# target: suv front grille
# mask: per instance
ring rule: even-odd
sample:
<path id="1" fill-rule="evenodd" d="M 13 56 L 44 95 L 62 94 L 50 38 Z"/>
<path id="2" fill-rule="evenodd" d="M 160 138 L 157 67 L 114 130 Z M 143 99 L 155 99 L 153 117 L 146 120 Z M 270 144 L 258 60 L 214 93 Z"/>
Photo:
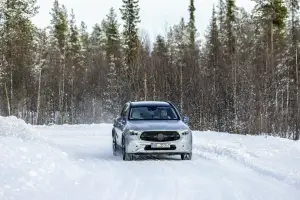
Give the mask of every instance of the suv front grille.
<path id="1" fill-rule="evenodd" d="M 175 141 L 180 139 L 180 136 L 178 132 L 172 131 L 146 131 L 148 132 L 143 132 L 140 137 L 142 139 L 140 140 L 155 142 L 164 142 Z"/>

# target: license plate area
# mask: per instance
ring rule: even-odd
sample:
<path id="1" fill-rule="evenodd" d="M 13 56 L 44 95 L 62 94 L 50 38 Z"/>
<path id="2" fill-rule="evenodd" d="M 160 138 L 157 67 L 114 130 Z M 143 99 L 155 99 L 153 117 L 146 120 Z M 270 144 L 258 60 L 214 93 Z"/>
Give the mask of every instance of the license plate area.
<path id="1" fill-rule="evenodd" d="M 171 148 L 171 145 L 167 143 L 152 143 L 151 146 L 151 148 L 159 149 L 162 148 L 163 149 L 167 148 Z"/>

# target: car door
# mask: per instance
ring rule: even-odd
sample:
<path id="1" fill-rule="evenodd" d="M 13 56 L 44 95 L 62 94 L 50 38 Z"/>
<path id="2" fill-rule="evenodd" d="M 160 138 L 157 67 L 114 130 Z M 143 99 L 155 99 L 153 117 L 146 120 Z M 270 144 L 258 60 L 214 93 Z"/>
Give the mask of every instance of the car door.
<path id="1" fill-rule="evenodd" d="M 115 126 L 116 134 L 116 140 L 118 145 L 121 146 L 122 144 L 122 136 L 126 123 L 126 115 L 128 111 L 129 105 L 130 104 L 126 103 L 123 108 L 120 114 L 120 115 L 116 120 Z"/>

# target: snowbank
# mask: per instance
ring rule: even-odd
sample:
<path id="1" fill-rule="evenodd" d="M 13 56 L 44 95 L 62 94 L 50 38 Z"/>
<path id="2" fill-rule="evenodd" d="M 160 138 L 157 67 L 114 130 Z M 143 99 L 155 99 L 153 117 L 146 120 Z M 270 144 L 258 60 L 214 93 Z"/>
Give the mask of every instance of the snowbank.
<path id="1" fill-rule="evenodd" d="M 55 137 L 60 135 L 64 135 L 64 136 L 68 135 L 73 138 L 77 136 L 83 136 L 81 135 L 92 136 L 96 136 L 103 135 L 103 131 L 107 134 L 111 135 L 112 128 L 113 124 L 108 124 L 102 123 L 100 124 L 83 124 L 71 125 L 67 124 L 61 125 L 53 125 L 49 126 L 45 125 L 39 126 L 34 126 L 37 131 L 42 132 L 43 132 L 42 136 L 45 137 Z"/>
<path id="2" fill-rule="evenodd" d="M 146 160 L 142 159 L 130 162 L 123 162 L 120 156 L 116 157 L 112 155 L 111 144 L 111 124 L 34 126 L 28 125 L 22 120 L 12 117 L 0 117 L 0 200 L 67 200 L 122 199 L 173 199 L 182 200 L 186 199 L 241 200 L 267 199 L 278 200 L 298 200 L 300 195 L 300 143 L 286 139 L 258 136 L 231 135 L 226 133 L 206 132 L 194 131 L 194 155 L 191 161 L 181 161 L 179 157 L 154 160 Z"/>
<path id="3" fill-rule="evenodd" d="M 14 116 L 8 117 L 4 117 L 0 116 L 0 136 L 11 137 L 13 137 L 23 139 L 31 139 L 36 138 L 37 134 L 31 125 L 24 123 L 26 122 Z"/>
<path id="4" fill-rule="evenodd" d="M 0 117 L 0 200 L 16 199 L 25 200 L 44 199 L 55 199 L 56 194 L 55 189 L 64 187 L 64 184 L 76 185 L 76 181 L 84 172 L 78 166 L 69 159 L 67 154 L 59 149 L 51 145 L 45 140 L 38 137 L 38 132 L 30 125 L 15 117 Z M 35 191 L 40 191 L 37 193 L 33 192 Z"/>
<path id="5" fill-rule="evenodd" d="M 99 128 L 99 130 L 103 128 L 112 128 L 112 124 L 100 123 L 98 124 L 73 124 L 75 125 L 67 124 L 59 125 L 55 124 L 51 125 L 37 125 L 33 126 L 34 128 L 44 130 L 42 129 L 49 130 L 56 130 L 56 129 L 60 131 L 63 130 L 68 130 L 66 131 L 75 130 L 82 130 L 87 129 L 85 130 L 95 129 Z M 54 134 L 56 133 L 54 132 L 53 132 Z"/>
<path id="6" fill-rule="evenodd" d="M 272 178 L 279 181 L 282 181 L 300 188 L 300 141 L 295 141 L 287 139 L 275 137 L 240 135 L 207 131 L 208 132 L 194 132 L 195 138 L 195 154 L 207 159 L 214 160 L 222 163 L 230 161 L 238 163 L 261 174 Z"/>

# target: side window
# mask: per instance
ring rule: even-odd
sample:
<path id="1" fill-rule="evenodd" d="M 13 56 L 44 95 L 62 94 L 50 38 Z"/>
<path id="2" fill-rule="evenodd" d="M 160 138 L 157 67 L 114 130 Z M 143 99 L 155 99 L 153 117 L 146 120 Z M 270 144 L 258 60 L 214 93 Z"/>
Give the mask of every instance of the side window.
<path id="1" fill-rule="evenodd" d="M 121 115 L 121 117 L 125 117 L 129 107 L 128 103 L 127 105 L 126 103 L 122 110 Z"/>
<path id="2" fill-rule="evenodd" d="M 121 112 L 120 115 L 122 117 L 125 110 L 127 104 L 126 103 L 123 107 Z"/>

